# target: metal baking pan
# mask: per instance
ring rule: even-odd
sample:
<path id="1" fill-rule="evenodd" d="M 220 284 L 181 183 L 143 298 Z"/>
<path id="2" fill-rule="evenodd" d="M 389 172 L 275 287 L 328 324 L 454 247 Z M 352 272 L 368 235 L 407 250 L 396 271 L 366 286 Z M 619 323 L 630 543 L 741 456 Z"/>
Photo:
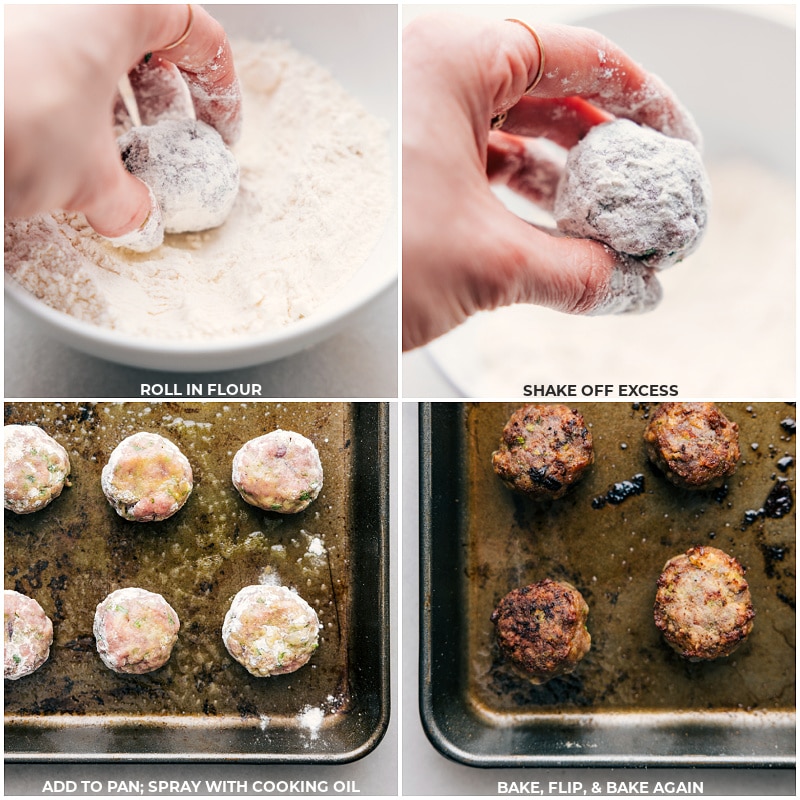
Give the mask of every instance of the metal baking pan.
<path id="1" fill-rule="evenodd" d="M 374 403 L 184 403 L 11 403 L 5 405 L 5 423 L 38 423 L 66 447 L 72 462 L 72 485 L 46 509 L 28 516 L 5 515 L 5 586 L 35 597 L 54 622 L 55 638 L 49 661 L 33 675 L 5 684 L 5 754 L 12 761 L 232 761 L 270 763 L 344 763 L 364 756 L 376 746 L 386 730 L 389 715 L 388 496 L 388 407 Z M 320 646 L 309 663 L 293 674 L 256 679 L 229 656 L 221 641 L 221 623 L 233 596 L 243 586 L 258 582 L 268 571 L 295 588 L 318 610 L 323 627 Z M 185 507 L 173 517 L 160 523 L 130 523 L 117 516 L 101 494 L 100 471 L 115 444 L 138 429 L 159 432 L 178 444 L 193 466 L 195 487 Z M 325 478 L 321 495 L 304 511 L 292 516 L 263 512 L 244 503 L 230 482 L 231 458 L 246 440 L 278 427 L 300 431 L 319 447 Z M 167 666 L 147 675 L 119 675 L 104 668 L 95 650 L 92 628 L 95 606 L 111 590 L 132 584 L 163 594 L 182 618 L 180 636 Z"/>
<path id="2" fill-rule="evenodd" d="M 671 485 L 647 461 L 641 439 L 650 407 L 620 403 L 587 403 L 578 405 L 593 433 L 596 461 L 582 481 L 563 499 L 542 505 L 511 493 L 492 472 L 491 458 L 506 420 L 520 403 L 456 404 L 424 404 L 420 410 L 421 574 L 421 717 L 429 739 L 444 755 L 469 765 L 487 767 L 737 766 L 794 767 L 795 741 L 795 513 L 775 518 L 756 513 L 779 479 L 794 493 L 794 464 L 780 458 L 794 455 L 794 435 L 779 423 L 794 416 L 794 407 L 786 403 L 719 404 L 740 427 L 742 459 L 725 492 L 686 492 Z M 656 581 L 666 560 L 696 544 L 710 544 L 731 553 L 745 565 L 757 614 L 751 638 L 728 658 L 706 663 L 686 663 L 662 641 L 651 617 Z M 515 676 L 500 656 L 489 617 L 495 605 L 510 589 L 547 577 L 569 581 L 582 592 L 590 608 L 591 650 L 573 673 L 537 687 Z M 642 473 L 644 493 L 596 508 L 591 503 L 613 485 Z"/>

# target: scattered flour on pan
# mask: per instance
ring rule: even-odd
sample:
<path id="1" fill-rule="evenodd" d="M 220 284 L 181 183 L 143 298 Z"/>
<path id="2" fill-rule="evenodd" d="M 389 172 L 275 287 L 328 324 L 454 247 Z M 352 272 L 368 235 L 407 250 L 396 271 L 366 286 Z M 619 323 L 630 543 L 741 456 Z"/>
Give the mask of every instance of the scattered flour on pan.
<path id="1" fill-rule="evenodd" d="M 463 397 L 519 397 L 525 384 L 574 384 L 578 387 L 589 384 L 678 384 L 682 394 L 697 397 L 753 397 L 793 397 L 795 389 L 795 189 L 792 180 L 749 159 L 732 159 L 708 164 L 713 200 L 706 236 L 697 251 L 659 276 L 665 290 L 662 302 L 654 311 L 639 315 L 580 317 L 522 304 L 481 313 L 431 344 L 428 351 Z M 531 219 L 538 210 L 515 206 L 514 212 Z"/>
<path id="2" fill-rule="evenodd" d="M 131 335 L 186 340 L 237 337 L 279 328 L 308 315 L 337 292 L 366 260 L 382 232 L 392 204 L 388 126 L 373 117 L 321 67 L 283 41 L 256 42 L 232 42 L 243 93 L 243 136 L 233 149 L 241 167 L 241 187 L 234 209 L 223 227 L 201 233 L 168 235 L 163 246 L 147 255 L 119 251 L 92 232 L 81 214 L 59 212 L 5 224 L 5 268 L 14 278 L 45 303 L 84 320 Z"/>
<path id="3" fill-rule="evenodd" d="M 318 707 L 306 706 L 298 716 L 298 721 L 301 726 L 309 731 L 310 738 L 312 741 L 317 739 L 325 716 L 323 709 Z"/>

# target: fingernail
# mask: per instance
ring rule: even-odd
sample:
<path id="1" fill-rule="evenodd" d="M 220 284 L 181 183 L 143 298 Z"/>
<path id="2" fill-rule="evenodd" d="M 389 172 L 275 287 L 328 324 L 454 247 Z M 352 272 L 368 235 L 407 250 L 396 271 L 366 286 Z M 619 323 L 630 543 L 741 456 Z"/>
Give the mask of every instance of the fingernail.
<path id="1" fill-rule="evenodd" d="M 589 315 L 600 315 L 634 313 L 642 313 L 652 310 L 660 303 L 663 293 L 662 288 L 653 270 L 632 259 L 625 259 L 616 265 L 610 277 L 606 292 Z"/>
<path id="2" fill-rule="evenodd" d="M 164 233 L 164 222 L 160 206 L 151 189 L 148 185 L 148 190 L 150 198 L 150 211 L 144 222 L 136 229 L 117 237 L 105 237 L 114 247 L 128 249 L 132 251 L 141 253 L 153 251 L 163 243 Z"/>

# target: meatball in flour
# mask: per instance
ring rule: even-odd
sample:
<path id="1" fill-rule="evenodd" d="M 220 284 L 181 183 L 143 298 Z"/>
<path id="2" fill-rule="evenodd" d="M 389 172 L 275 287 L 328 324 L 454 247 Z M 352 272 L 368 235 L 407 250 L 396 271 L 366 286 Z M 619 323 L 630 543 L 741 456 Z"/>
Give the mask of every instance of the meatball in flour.
<path id="1" fill-rule="evenodd" d="M 120 673 L 142 674 L 151 672 L 166 664 L 170 657 L 180 626 L 178 615 L 161 595 L 140 588 L 130 587 L 117 590 L 108 595 L 97 607 L 93 627 L 98 652 L 103 663 L 111 670 Z"/>
<path id="2" fill-rule="evenodd" d="M 722 484 L 725 478 L 733 474 L 740 456 L 738 425 L 730 420 L 712 403 L 665 403 L 660 405 L 652 415 L 644 433 L 645 446 L 649 459 L 662 470 L 669 481 L 683 489 L 698 489 L 715 488 Z"/>
<path id="3" fill-rule="evenodd" d="M 490 617 L 495 626 L 497 641 L 502 653 L 518 673 L 534 684 L 541 684 L 557 676 L 570 673 L 590 649 L 591 639 L 585 624 L 588 614 L 588 607 L 579 591 L 567 583 L 546 579 L 537 583 L 512 590 L 500 602 Z"/>
<path id="4" fill-rule="evenodd" d="M 296 432 L 276 430 L 247 442 L 234 456 L 232 467 L 232 482 L 245 501 L 262 509 L 287 514 L 301 512 L 320 494 L 323 483 L 323 470 L 317 449 L 310 440 Z"/>
<path id="5" fill-rule="evenodd" d="M 596 126 L 569 152 L 565 169 L 557 189 L 554 212 L 559 229 L 573 236 L 595 239 L 654 268 L 664 268 L 682 260 L 699 246 L 707 224 L 710 193 L 710 184 L 697 149 L 687 141 L 668 137 L 652 129 L 640 126 L 628 120 L 621 119 Z"/>
<path id="6" fill-rule="evenodd" d="M 4 590 L 4 677 L 13 681 L 31 674 L 41 666 L 48 659 L 53 639 L 53 625 L 39 603 L 34 599 L 12 590 Z"/>
<path id="7" fill-rule="evenodd" d="M 160 205 L 166 233 L 179 233 L 199 231 L 218 227 L 226 220 L 234 205 L 239 190 L 239 169 L 237 161 L 216 130 L 202 121 L 164 119 L 155 124 L 132 128 L 118 138 L 118 144 L 123 162 L 128 171 L 148 185 Z"/>
<path id="8" fill-rule="evenodd" d="M 259 677 L 267 677 L 293 672 L 307 663 L 318 646 L 319 621 L 316 612 L 304 599 L 284 586 L 252 585 L 244 588 L 235 596 L 224 620 L 222 631 L 223 642 L 229 653 L 252 674 Z"/>
<path id="9" fill-rule="evenodd" d="M 495 472 L 509 488 L 535 499 L 556 499 L 562 497 L 594 461 L 592 436 L 580 413 L 563 405 L 544 405 L 532 404 L 523 407 L 514 412 L 503 430 L 498 450 L 492 454 L 492 464 Z"/>
<path id="10" fill-rule="evenodd" d="M 27 514 L 39 511 L 60 495 L 64 486 L 69 486 L 70 461 L 66 450 L 42 429 L 34 425 L 4 425 L 4 507 L 17 514 Z"/>
<path id="11" fill-rule="evenodd" d="M 115 448 L 101 474 L 101 486 L 109 502 L 119 515 L 129 520 L 143 522 L 164 520 L 176 513 L 186 502 L 193 489 L 193 476 L 190 464 L 178 447 L 166 438 L 154 433 L 140 432 L 125 439 Z"/>
<path id="12" fill-rule="evenodd" d="M 682 656 L 692 661 L 711 660 L 731 654 L 750 635 L 755 614 L 748 585 L 744 577 L 744 569 L 735 558 L 716 548 L 704 546 L 697 546 L 667 561 L 658 580 L 654 609 L 655 624 L 668 644 Z"/>

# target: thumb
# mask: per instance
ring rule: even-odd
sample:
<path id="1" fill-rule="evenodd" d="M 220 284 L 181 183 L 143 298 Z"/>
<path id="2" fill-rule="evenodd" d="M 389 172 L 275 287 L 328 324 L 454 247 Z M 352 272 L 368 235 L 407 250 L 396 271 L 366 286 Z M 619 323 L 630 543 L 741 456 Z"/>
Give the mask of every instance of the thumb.
<path id="1" fill-rule="evenodd" d="M 516 295 L 510 302 L 534 303 L 572 314 L 596 315 L 646 312 L 656 307 L 662 298 L 662 289 L 654 270 L 596 241 L 559 236 L 544 232 L 510 215 L 505 232 L 496 241 L 504 242 L 497 257 L 506 263 L 502 271 L 515 275 L 511 285 L 516 286 Z"/>
<path id="2" fill-rule="evenodd" d="M 160 207 L 149 186 L 126 171 L 114 143 L 98 160 L 94 170 L 92 185 L 85 193 L 85 200 L 78 209 L 83 212 L 92 228 L 116 246 L 123 247 L 140 252 L 147 252 L 159 246 L 163 242 L 164 227 Z"/>

